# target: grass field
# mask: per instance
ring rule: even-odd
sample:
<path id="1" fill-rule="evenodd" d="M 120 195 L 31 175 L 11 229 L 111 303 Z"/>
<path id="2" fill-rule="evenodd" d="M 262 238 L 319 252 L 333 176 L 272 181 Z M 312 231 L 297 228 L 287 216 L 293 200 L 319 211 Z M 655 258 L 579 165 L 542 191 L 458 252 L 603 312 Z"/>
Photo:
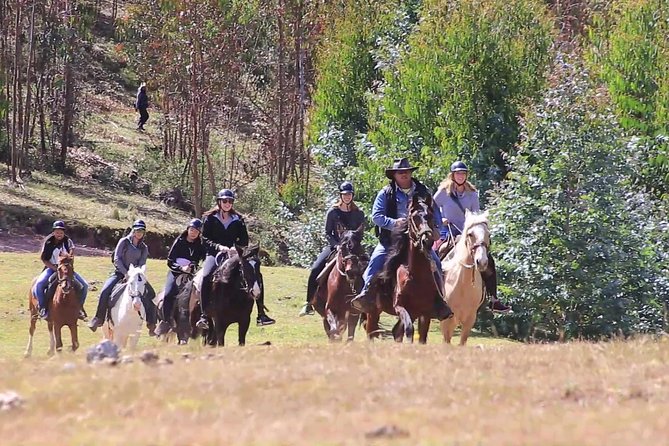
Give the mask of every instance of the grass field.
<path id="1" fill-rule="evenodd" d="M 319 318 L 296 317 L 303 298 L 306 271 L 289 268 L 265 268 L 267 303 L 278 324 L 265 328 L 251 327 L 248 347 L 204 348 L 194 342 L 184 347 L 165 345 L 143 336 L 139 350 L 152 349 L 172 364 L 146 365 L 135 357 L 134 363 L 114 365 L 87 365 L 84 351 L 101 337 L 80 326 L 82 349 L 75 354 L 65 353 L 47 360 L 47 335 L 44 323 L 39 324 L 33 360 L 20 358 L 27 338 L 26 286 L 40 268 L 34 255 L 0 253 L 0 393 L 12 389 L 26 400 L 21 408 L 0 412 L 1 444 L 165 444 L 344 445 L 350 444 L 501 445 L 540 444 L 544 445 L 665 444 L 669 431 L 669 341 L 646 339 L 596 344 L 527 345 L 475 336 L 467 348 L 443 346 L 437 333 L 431 333 L 428 345 L 398 345 L 391 341 L 367 342 L 360 338 L 352 344 L 327 344 Z M 97 288 L 110 269 L 108 258 L 78 257 L 76 266 Z M 148 276 L 158 290 L 167 268 L 160 261 L 149 261 Z M 373 438 L 374 430 L 395 425 L 402 435 Z M 99 291 L 92 291 L 87 308 L 92 313 Z M 228 344 L 235 345 L 235 333 L 231 331 Z M 270 340 L 271 346 L 255 345 Z"/>

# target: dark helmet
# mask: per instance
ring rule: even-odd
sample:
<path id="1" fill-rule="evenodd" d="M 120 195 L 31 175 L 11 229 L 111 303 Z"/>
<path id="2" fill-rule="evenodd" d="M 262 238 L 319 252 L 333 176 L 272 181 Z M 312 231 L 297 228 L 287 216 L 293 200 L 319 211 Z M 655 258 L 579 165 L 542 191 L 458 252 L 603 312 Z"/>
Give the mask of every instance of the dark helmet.
<path id="1" fill-rule="evenodd" d="M 196 229 L 199 231 L 201 231 L 202 227 L 203 224 L 201 220 L 197 218 L 191 219 L 188 225 L 187 228 L 191 228 L 191 227 Z"/>
<path id="2" fill-rule="evenodd" d="M 53 223 L 52 228 L 54 230 L 58 229 L 65 230 L 66 228 L 65 224 L 63 221 L 59 220 Z"/>
<path id="3" fill-rule="evenodd" d="M 138 229 L 142 230 L 146 230 L 146 225 L 144 221 L 140 219 L 138 219 L 133 222 L 132 229 L 134 230 Z"/>
<path id="4" fill-rule="evenodd" d="M 354 194 L 354 187 L 352 183 L 348 181 L 344 181 L 339 187 L 339 194 L 348 193 Z"/>
<path id="5" fill-rule="evenodd" d="M 468 172 L 468 168 L 467 166 L 464 162 L 460 161 L 455 161 L 455 162 L 451 164 L 450 171 L 453 172 L 458 172 L 462 171 L 463 172 Z"/>
<path id="6" fill-rule="evenodd" d="M 220 190 L 216 197 L 216 201 L 223 199 L 230 199 L 234 200 L 235 199 L 235 195 L 233 191 L 229 189 L 223 189 L 221 190 Z"/>

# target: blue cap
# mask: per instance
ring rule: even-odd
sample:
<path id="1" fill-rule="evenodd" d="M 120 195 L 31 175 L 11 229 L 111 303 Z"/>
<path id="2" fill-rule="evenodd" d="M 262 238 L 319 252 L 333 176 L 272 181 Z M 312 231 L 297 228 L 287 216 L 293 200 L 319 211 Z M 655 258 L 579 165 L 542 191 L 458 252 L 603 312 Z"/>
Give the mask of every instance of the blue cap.
<path id="1" fill-rule="evenodd" d="M 58 229 L 66 230 L 65 229 L 66 227 L 64 222 L 60 220 L 53 222 L 52 228 L 53 230 Z"/>
<path id="2" fill-rule="evenodd" d="M 217 201 L 221 199 L 230 199 L 234 200 L 235 199 L 235 195 L 233 191 L 229 189 L 223 189 L 217 194 L 216 199 Z"/>
<path id="3" fill-rule="evenodd" d="M 354 192 L 354 187 L 352 183 L 348 181 L 345 181 L 339 186 L 339 190 L 340 194 L 346 193 L 350 193 L 353 194 Z"/>
<path id="4" fill-rule="evenodd" d="M 203 224 L 201 220 L 197 218 L 195 218 L 191 220 L 190 221 L 187 227 L 190 228 L 194 228 L 198 230 L 200 232 Z"/>
<path id="5" fill-rule="evenodd" d="M 450 171 L 453 172 L 458 172 L 462 171 L 464 172 L 468 172 L 468 168 L 466 164 L 464 162 L 460 161 L 455 161 L 455 162 L 451 164 Z"/>
<path id="6" fill-rule="evenodd" d="M 140 219 L 136 220 L 135 220 L 132 226 L 133 231 L 134 230 L 137 229 L 146 230 L 146 225 L 144 221 Z"/>

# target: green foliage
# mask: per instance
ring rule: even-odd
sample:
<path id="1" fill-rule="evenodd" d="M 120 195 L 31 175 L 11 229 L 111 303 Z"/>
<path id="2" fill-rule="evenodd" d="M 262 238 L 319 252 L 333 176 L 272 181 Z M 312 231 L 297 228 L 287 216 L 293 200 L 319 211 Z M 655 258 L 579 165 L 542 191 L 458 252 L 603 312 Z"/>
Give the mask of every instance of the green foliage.
<path id="1" fill-rule="evenodd" d="M 592 339 L 639 332 L 654 332 L 662 329 L 662 307 L 669 297 L 669 282 L 667 278 L 667 220 L 650 197 L 633 185 L 635 173 L 641 166 L 639 146 L 627 143 L 611 112 L 601 108 L 598 103 L 601 99 L 590 85 L 587 73 L 581 67 L 558 62 L 555 67 L 560 75 L 560 83 L 548 91 L 542 103 L 535 108 L 527 119 L 518 153 L 509 159 L 511 171 L 505 184 L 493 192 L 494 211 L 491 219 L 494 238 L 503 297 L 513 303 L 515 314 L 501 319 L 497 324 L 498 330 L 519 337 L 546 337 L 550 339 L 586 338 Z"/>
<path id="2" fill-rule="evenodd" d="M 591 37 L 593 44 L 589 57 L 592 67 L 598 70 L 607 87 L 621 125 L 625 130 L 652 138 L 659 134 L 669 135 L 669 3 L 650 0 L 620 0 L 605 14 L 597 15 Z M 641 182 L 661 197 L 669 192 L 665 179 L 669 168 L 666 143 L 656 141 L 652 143 L 657 150 L 651 150 L 647 159 L 648 164 Z"/>
<path id="3" fill-rule="evenodd" d="M 481 185 L 485 190 L 488 181 L 498 177 L 497 172 L 487 170 L 495 162 L 502 167 L 502 152 L 509 152 L 518 137 L 517 119 L 520 105 L 536 94 L 542 86 L 552 40 L 552 23 L 544 5 L 536 0 L 515 0 L 510 6 L 506 0 L 485 1 L 477 0 L 429 0 L 423 4 L 418 29 L 409 39 L 409 50 L 402 57 L 397 68 L 385 71 L 384 86 L 370 104 L 370 140 L 379 150 L 370 162 L 385 165 L 395 156 L 407 156 L 425 166 L 430 166 L 429 177 L 443 177 L 449 164 L 456 158 L 463 158 L 471 162 Z M 368 159 L 368 152 L 358 158 Z M 366 171 L 373 167 L 366 163 Z"/>

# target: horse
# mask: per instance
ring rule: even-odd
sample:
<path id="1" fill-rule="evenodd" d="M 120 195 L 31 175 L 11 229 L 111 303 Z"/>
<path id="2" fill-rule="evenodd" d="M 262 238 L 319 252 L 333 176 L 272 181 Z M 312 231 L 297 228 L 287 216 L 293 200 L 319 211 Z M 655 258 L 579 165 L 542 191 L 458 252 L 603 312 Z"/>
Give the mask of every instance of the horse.
<path id="1" fill-rule="evenodd" d="M 176 279 L 178 290 L 172 315 L 167 316 L 170 322 L 175 322 L 174 327 L 175 329 L 162 336 L 165 342 L 170 342 L 173 338 L 173 334 L 176 333 L 177 340 L 179 345 L 186 345 L 191 334 L 190 313 L 189 305 L 191 297 L 191 293 L 195 291 L 194 282 L 194 274 L 190 273 L 184 273 L 179 275 Z M 164 290 L 156 296 L 155 301 L 158 313 L 159 322 L 167 317 L 163 314 Z"/>
<path id="2" fill-rule="evenodd" d="M 361 226 L 355 230 L 341 231 L 333 266 L 329 271 L 326 282 L 320 284 L 312 302 L 317 312 L 322 316 L 325 333 L 331 341 L 341 341 L 343 330 L 348 329 L 347 341 L 353 341 L 356 327 L 361 315 L 350 305 L 350 301 L 362 288 L 363 283 L 362 276 L 369 259 L 362 245 L 362 238 L 365 227 Z"/>
<path id="3" fill-rule="evenodd" d="M 143 322 L 146 318 L 146 312 L 141 298 L 144 294 L 147 281 L 146 276 L 146 264 L 141 267 L 136 267 L 131 264 L 128 270 L 127 281 L 116 286 L 111 296 L 115 296 L 120 287 L 125 287 L 121 296 L 116 303 L 111 306 L 109 319 L 104 322 L 103 329 L 104 337 L 113 342 L 121 348 L 126 348 L 130 339 L 130 345 L 131 349 L 136 348 Z"/>
<path id="4" fill-rule="evenodd" d="M 48 351 L 49 356 L 53 355 L 55 351 L 61 352 L 63 345 L 61 330 L 65 326 L 69 327 L 71 336 L 72 344 L 71 348 L 73 352 L 77 350 L 79 346 L 77 324 L 81 305 L 74 277 L 74 256 L 63 251 L 59 254 L 56 274 L 58 282 L 52 302 L 49 306 L 49 313 L 47 318 L 48 328 L 50 335 L 50 347 Z M 32 291 L 35 285 L 36 279 L 31 284 L 29 295 L 29 307 L 31 315 L 29 333 L 29 338 L 25 353 L 25 357 L 31 356 L 33 347 L 33 338 L 38 317 L 37 300 Z"/>
<path id="5" fill-rule="evenodd" d="M 441 322 L 441 329 L 445 343 L 450 343 L 456 326 L 461 323 L 460 346 L 465 345 L 476 319 L 478 309 L 484 298 L 484 288 L 480 271 L 485 271 L 488 265 L 488 250 L 490 243 L 490 234 L 488 226 L 488 212 L 473 213 L 466 209 L 463 232 L 455 244 L 453 249 L 442 262 L 442 267 L 444 271 L 444 298 L 454 313 L 454 317 Z"/>
<path id="6" fill-rule="evenodd" d="M 414 327 L 413 322 L 418 318 L 419 326 L 419 343 L 426 343 L 430 324 L 434 311 L 434 299 L 442 293 L 435 277 L 436 267 L 432 257 L 432 245 L 436 234 L 431 196 L 422 197 L 414 194 L 410 203 L 406 223 L 393 231 L 392 247 L 381 272 L 373 281 L 369 289 L 376 294 L 377 311 L 367 313 L 366 330 L 370 340 L 379 335 L 379 319 L 382 310 L 399 318 L 392 331 L 396 342 L 402 342 L 405 336 L 409 342 L 413 342 Z"/>
<path id="7" fill-rule="evenodd" d="M 236 245 L 229 253 L 229 257 L 218 266 L 212 277 L 211 301 L 212 305 L 206 310 L 209 321 L 209 329 L 203 331 L 203 345 L 223 346 L 227 328 L 234 323 L 238 323 L 238 341 L 240 346 L 245 345 L 247 333 L 250 325 L 251 313 L 255 302 L 263 292 L 262 277 L 260 273 L 260 262 L 258 257 L 259 247 L 245 248 Z M 190 306 L 192 337 L 197 337 L 200 331 L 195 325 L 200 316 L 199 302 L 199 296 L 196 291 L 191 293 Z"/>

